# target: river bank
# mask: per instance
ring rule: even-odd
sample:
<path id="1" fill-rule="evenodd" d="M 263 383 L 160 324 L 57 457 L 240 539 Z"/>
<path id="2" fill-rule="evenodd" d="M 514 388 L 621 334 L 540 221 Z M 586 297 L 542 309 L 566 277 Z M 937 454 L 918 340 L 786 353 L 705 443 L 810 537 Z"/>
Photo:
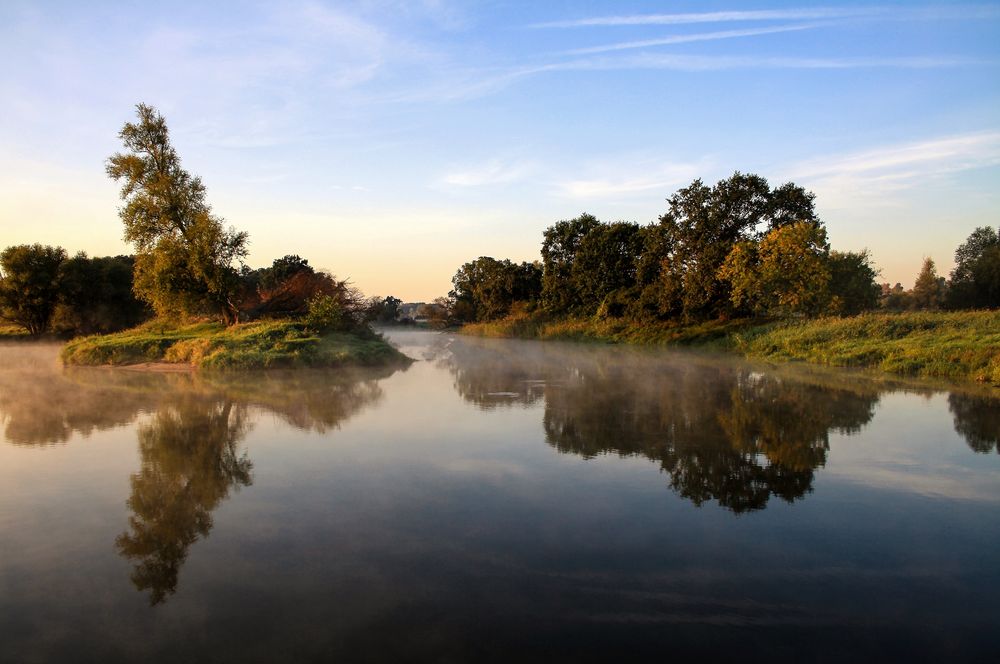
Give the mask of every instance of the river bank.
<path id="1" fill-rule="evenodd" d="M 316 334 L 297 321 L 280 320 L 247 323 L 226 327 L 218 323 L 199 323 L 187 325 L 171 325 L 156 321 L 118 333 L 77 338 L 67 343 L 60 356 L 64 364 L 95 366 L 142 366 L 162 368 L 166 365 L 210 369 L 240 369 L 360 366 L 376 366 L 409 362 L 407 358 L 376 333 L 369 331 Z"/>
<path id="2" fill-rule="evenodd" d="M 621 319 L 548 319 L 537 316 L 519 316 L 491 322 L 467 324 L 461 328 L 461 333 L 478 336 L 547 339 L 671 346 L 690 346 L 735 352 L 748 357 L 785 361 L 803 361 L 832 366 L 876 369 L 898 375 L 968 380 L 1000 386 L 1000 311 L 964 311 L 960 312 L 923 312 L 869 313 L 852 317 L 767 321 L 744 319 L 685 325 L 670 323 L 638 323 Z"/>

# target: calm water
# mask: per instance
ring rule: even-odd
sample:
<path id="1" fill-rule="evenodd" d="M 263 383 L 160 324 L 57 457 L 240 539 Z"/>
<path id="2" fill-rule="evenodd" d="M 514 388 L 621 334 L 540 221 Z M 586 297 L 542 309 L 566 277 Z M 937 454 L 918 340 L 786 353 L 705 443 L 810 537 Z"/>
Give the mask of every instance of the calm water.
<path id="1" fill-rule="evenodd" d="M 0 345 L 0 661 L 584 661 L 661 661 L 726 654 L 748 661 L 817 660 L 996 661 L 1000 635 L 1000 402 L 985 392 L 945 390 L 805 367 L 773 367 L 669 352 L 473 339 L 409 331 L 391 336 L 417 363 L 398 371 L 215 376 L 59 368 L 54 346 Z"/>

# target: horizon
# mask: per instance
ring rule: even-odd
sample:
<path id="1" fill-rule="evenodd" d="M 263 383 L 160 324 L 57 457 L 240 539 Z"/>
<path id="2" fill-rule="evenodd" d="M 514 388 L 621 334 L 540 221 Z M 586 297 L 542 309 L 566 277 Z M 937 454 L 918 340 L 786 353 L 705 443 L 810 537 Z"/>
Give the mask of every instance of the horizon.
<path id="1" fill-rule="evenodd" d="M 834 250 L 870 250 L 882 282 L 911 286 L 926 256 L 947 276 L 955 249 L 976 227 L 1000 223 L 1000 42 L 1000 6 L 990 4 L 894 3 L 669 3 L 633 2 L 568 5 L 359 2 L 336 5 L 308 1 L 280 8 L 165 4 L 157 7 L 14 2 L 1 7 L 0 51 L 10 65 L 0 76 L 9 103 L 0 130 L 1 246 L 39 242 L 99 256 L 133 252 L 121 239 L 118 185 L 104 175 L 105 160 L 121 148 L 118 132 L 141 101 L 163 112 L 185 169 L 204 180 L 214 212 L 250 236 L 249 265 L 260 267 L 293 253 L 373 294 L 427 302 L 448 292 L 456 268 L 480 256 L 535 261 L 545 227 L 587 211 L 603 221 L 652 222 L 666 210 L 668 196 L 698 177 L 711 184 L 738 171 L 762 174 L 773 186 L 790 180 L 812 192 Z"/>

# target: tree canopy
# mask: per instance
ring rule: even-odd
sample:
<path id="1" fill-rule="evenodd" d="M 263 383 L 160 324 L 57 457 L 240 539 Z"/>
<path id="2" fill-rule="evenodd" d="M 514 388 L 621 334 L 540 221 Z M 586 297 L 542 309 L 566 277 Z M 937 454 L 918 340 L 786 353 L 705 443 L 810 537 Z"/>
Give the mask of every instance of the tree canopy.
<path id="1" fill-rule="evenodd" d="M 955 253 L 955 267 L 951 274 L 951 281 L 947 301 L 948 306 L 952 308 L 1000 308 L 1000 233 L 989 226 L 976 228 L 962 245 L 958 247 Z"/>
<path id="2" fill-rule="evenodd" d="M 659 218 L 669 242 L 669 251 L 662 264 L 661 287 L 665 296 L 664 313 L 677 314 L 688 320 L 709 318 L 730 313 L 731 301 L 728 282 L 719 276 L 719 270 L 738 242 L 756 241 L 771 231 L 796 222 L 819 225 L 814 208 L 815 195 L 789 182 L 772 190 L 766 179 L 758 175 L 737 173 L 709 188 L 699 179 L 668 198 L 668 211 Z"/>
<path id="3" fill-rule="evenodd" d="M 240 286 L 239 275 L 233 264 L 246 256 L 247 234 L 223 227 L 222 219 L 214 215 L 205 199 L 206 191 L 201 179 L 182 168 L 178 154 L 171 144 L 165 120 L 154 108 L 141 103 L 137 107 L 138 121 L 126 123 L 119 134 L 126 151 L 112 156 L 107 163 L 107 175 L 121 183 L 121 197 L 124 203 L 118 211 L 125 227 L 124 239 L 136 248 L 135 293 L 163 316 L 214 311 L 227 323 L 237 322 L 239 311 L 237 296 Z"/>
<path id="4" fill-rule="evenodd" d="M 498 260 L 491 257 L 481 257 L 459 267 L 452 280 L 454 289 L 449 293 L 455 318 L 464 321 L 491 320 L 506 316 L 517 302 L 530 302 L 536 300 L 542 291 L 542 271 L 537 263 L 514 263 L 508 259 Z"/>
<path id="5" fill-rule="evenodd" d="M 65 250 L 60 247 L 44 246 L 40 244 L 9 246 L 0 253 L 0 317 L 23 327 L 32 335 L 39 335 L 47 330 L 59 299 L 59 284 L 60 268 L 67 257 Z"/>
<path id="6" fill-rule="evenodd" d="M 539 303 L 544 315 L 625 318 L 638 321 L 695 320 L 748 315 L 853 314 L 877 306 L 880 291 L 867 252 L 830 252 L 825 228 L 814 211 L 814 195 L 791 182 L 772 188 L 762 176 L 738 173 L 709 187 L 698 179 L 668 198 L 669 210 L 655 223 L 645 226 L 625 220 L 606 224 L 587 212 L 574 219 L 558 221 L 543 232 Z M 484 321 L 506 316 L 516 301 L 534 302 L 530 265 L 482 257 L 459 268 L 454 278 L 450 313 L 459 321 Z"/>

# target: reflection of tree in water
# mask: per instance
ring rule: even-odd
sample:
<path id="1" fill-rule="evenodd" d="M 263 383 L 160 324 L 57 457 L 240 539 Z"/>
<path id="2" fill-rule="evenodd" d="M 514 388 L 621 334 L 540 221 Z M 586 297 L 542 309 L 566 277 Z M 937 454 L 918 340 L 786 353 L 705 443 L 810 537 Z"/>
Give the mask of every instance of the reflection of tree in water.
<path id="1" fill-rule="evenodd" d="M 949 408 L 954 418 L 955 429 L 966 441 L 970 448 L 979 453 L 988 453 L 995 450 L 1000 454 L 1000 401 L 995 397 L 965 394 L 955 392 L 948 396 Z"/>
<path id="2" fill-rule="evenodd" d="M 362 369 L 273 371 L 264 372 L 249 380 L 244 376 L 220 375 L 210 378 L 212 385 L 231 397 L 268 410 L 296 428 L 322 433 L 339 428 L 342 423 L 360 411 L 379 402 L 383 396 L 380 380 L 393 374 L 396 368 L 363 368 Z"/>
<path id="3" fill-rule="evenodd" d="M 142 412 L 153 414 L 136 427 L 142 467 L 131 479 L 129 530 L 118 537 L 116 544 L 120 554 L 135 563 L 132 579 L 138 590 L 149 591 L 152 604 L 163 602 L 177 587 L 179 572 L 193 543 L 210 534 L 213 512 L 232 490 L 251 484 L 252 461 L 237 448 L 250 429 L 254 409 L 262 409 L 299 428 L 321 432 L 332 430 L 382 397 L 379 381 L 395 372 L 395 367 L 329 371 L 261 372 L 226 374 L 156 373 L 84 368 L 64 371 L 57 363 L 57 346 L 33 346 L 0 359 L 15 358 L 0 365 L 0 420 L 4 425 L 4 437 L 15 444 L 46 445 L 66 442 L 71 436 L 132 424 Z"/>
<path id="4" fill-rule="evenodd" d="M 600 455 L 643 456 L 661 464 L 674 491 L 697 504 L 714 499 L 735 513 L 764 508 L 772 494 L 790 502 L 811 491 L 815 469 L 825 464 L 830 432 L 855 433 L 872 418 L 879 390 L 796 380 L 769 373 L 758 373 L 736 362 L 705 360 L 601 350 L 522 349 L 514 352 L 484 344 L 453 355 L 452 368 L 460 394 L 474 401 L 491 392 L 517 392 L 530 379 L 544 379 L 545 410 L 543 423 L 548 443 L 560 451 L 590 458 Z M 489 378 L 484 388 L 477 383 L 481 376 Z"/>
<path id="5" fill-rule="evenodd" d="M 245 407 L 226 400 L 207 401 L 201 398 L 188 396 L 158 411 L 148 423 L 140 425 L 138 435 L 142 467 L 131 479 L 132 494 L 127 503 L 133 514 L 129 519 L 130 531 L 119 536 L 115 544 L 122 555 L 136 562 L 131 579 L 138 590 L 149 590 L 151 604 L 159 603 L 176 590 L 179 569 L 187 557 L 188 548 L 200 537 L 206 537 L 212 526 L 211 512 L 229 495 L 230 490 L 250 485 L 252 464 L 245 454 L 238 454 L 237 446 L 249 429 Z"/>
<path id="6" fill-rule="evenodd" d="M 142 375 L 137 372 L 111 372 L 99 370 L 101 381 L 88 387 L 77 380 L 78 372 L 64 372 L 56 361 L 57 346 L 20 344 L 16 351 L 8 346 L 2 348 L 3 356 L 0 362 L 0 421 L 3 425 L 3 436 L 8 442 L 18 445 L 48 445 L 64 443 L 75 433 L 87 436 L 94 432 L 119 427 L 132 422 L 140 411 L 149 409 L 156 402 L 155 387 L 162 384 L 165 376 Z"/>
<path id="7" fill-rule="evenodd" d="M 12 352 L 5 348 L 0 359 L 0 423 L 5 441 L 19 445 L 49 445 L 65 443 L 75 434 L 87 436 L 96 431 L 107 430 L 131 424 L 140 413 L 155 411 L 161 402 L 179 394 L 198 394 L 207 399 L 223 398 L 257 406 L 276 415 L 295 427 L 322 433 L 336 428 L 344 421 L 383 397 L 379 381 L 395 372 L 396 368 L 278 371 L 237 374 L 156 373 L 98 368 L 63 369 L 57 362 L 58 347 L 36 345 Z"/>
<path id="8" fill-rule="evenodd" d="M 484 410 L 489 410 L 510 406 L 529 406 L 543 398 L 547 374 L 545 364 L 525 360 L 516 350 L 523 345 L 516 341 L 505 341 L 506 347 L 497 348 L 488 344 L 481 347 L 467 341 L 451 345 L 449 354 L 441 363 L 449 369 L 453 376 L 455 389 L 462 398 Z"/>
<path id="9" fill-rule="evenodd" d="M 212 527 L 212 511 L 234 490 L 251 484 L 252 462 L 236 448 L 250 429 L 249 405 L 264 408 L 297 427 L 322 432 L 332 429 L 382 396 L 376 379 L 391 374 L 392 370 L 385 371 L 274 373 L 196 378 L 200 389 L 180 393 L 179 399 L 160 409 L 138 432 L 142 468 L 131 480 L 132 494 L 127 504 L 133 513 L 129 520 L 130 531 L 119 536 L 116 543 L 121 555 L 136 562 L 131 578 L 137 589 L 150 592 L 151 604 L 160 603 L 176 590 L 178 575 L 192 543 L 208 535 Z"/>

